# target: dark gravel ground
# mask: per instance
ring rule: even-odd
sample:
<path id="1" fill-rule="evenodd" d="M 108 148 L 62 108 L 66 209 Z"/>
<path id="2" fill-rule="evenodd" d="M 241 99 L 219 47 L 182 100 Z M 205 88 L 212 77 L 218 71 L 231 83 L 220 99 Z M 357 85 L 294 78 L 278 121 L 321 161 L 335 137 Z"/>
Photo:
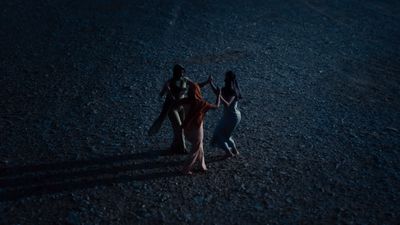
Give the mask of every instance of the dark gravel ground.
<path id="1" fill-rule="evenodd" d="M 109 224 L 399 224 L 400 218 L 400 116 L 400 3 L 394 0 L 336 1 L 321 0 L 223 1 L 200 0 L 186 1 L 153 0 L 143 1 L 114 0 L 80 1 L 42 0 L 30 1 L 0 1 L 0 131 L 0 157 L 2 164 L 0 179 L 0 225 Z M 186 67 L 188 76 L 195 80 L 205 80 L 210 73 L 220 85 L 227 69 L 236 71 L 245 97 L 239 104 L 243 119 L 235 135 L 241 157 L 221 160 L 223 152 L 208 145 L 213 129 L 223 110 L 208 113 L 206 120 L 205 149 L 209 172 L 191 177 L 181 175 L 177 172 L 186 156 L 162 156 L 171 141 L 171 130 L 166 122 L 157 138 L 149 138 L 144 134 L 159 112 L 162 101 L 156 97 L 162 84 L 171 74 L 171 68 L 177 61 Z M 207 89 L 205 95 L 210 102 L 215 99 Z"/>

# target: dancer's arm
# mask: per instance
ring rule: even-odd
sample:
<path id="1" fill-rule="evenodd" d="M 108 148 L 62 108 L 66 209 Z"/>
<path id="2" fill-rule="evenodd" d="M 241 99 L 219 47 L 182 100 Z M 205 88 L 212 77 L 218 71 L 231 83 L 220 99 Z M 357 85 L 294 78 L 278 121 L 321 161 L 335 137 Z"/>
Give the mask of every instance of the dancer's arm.
<path id="1" fill-rule="evenodd" d="M 208 84 L 211 84 L 212 80 L 211 74 L 208 79 L 204 82 L 200 83 L 198 83 L 197 82 L 197 86 L 198 84 L 200 88 L 202 88 Z M 196 84 L 196 82 L 193 81 L 187 78 L 188 83 L 191 85 L 192 85 Z"/>
<path id="2" fill-rule="evenodd" d="M 212 90 L 217 97 L 219 92 L 219 87 L 218 87 L 213 83 L 215 82 L 210 82 L 210 87 L 211 85 Z"/>
<path id="3" fill-rule="evenodd" d="M 233 102 L 236 97 L 235 96 L 231 96 L 229 100 L 227 100 L 222 96 L 221 95 L 221 99 L 224 105 L 226 105 L 228 108 L 232 102 Z"/>
<path id="4" fill-rule="evenodd" d="M 210 109 L 216 109 L 220 107 L 221 99 L 222 98 L 221 94 L 221 90 L 219 90 L 219 91 L 216 104 L 214 105 L 215 104 L 210 104 Z"/>
<path id="5" fill-rule="evenodd" d="M 220 90 L 218 94 L 218 95 L 217 99 L 218 97 L 217 104 L 218 105 L 216 105 L 218 109 L 220 106 L 221 100 L 222 94 L 221 96 L 222 91 Z"/>
<path id="6" fill-rule="evenodd" d="M 202 88 L 208 84 L 210 84 L 212 81 L 212 76 L 210 75 L 206 81 L 201 83 L 198 83 L 199 87 Z"/>

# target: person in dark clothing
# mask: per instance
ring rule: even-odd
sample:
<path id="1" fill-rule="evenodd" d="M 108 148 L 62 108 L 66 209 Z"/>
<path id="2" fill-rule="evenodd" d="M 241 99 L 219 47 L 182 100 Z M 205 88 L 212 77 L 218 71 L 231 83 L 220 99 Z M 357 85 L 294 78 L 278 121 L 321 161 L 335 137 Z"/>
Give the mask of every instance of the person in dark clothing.
<path id="1" fill-rule="evenodd" d="M 166 93 L 166 98 L 162 107 L 162 111 L 158 117 L 150 128 L 148 132 L 149 135 L 153 135 L 157 133 L 166 117 L 168 116 L 172 126 L 174 135 L 172 143 L 169 149 L 170 154 L 187 154 L 184 134 L 181 126 L 185 118 L 185 112 L 183 106 L 171 108 L 174 102 L 186 97 L 189 83 L 193 83 L 188 78 L 184 76 L 185 70 L 183 66 L 178 64 L 173 67 L 173 77 L 166 81 L 159 95 L 162 98 Z M 211 82 L 211 76 L 207 81 L 199 84 L 200 88 Z"/>

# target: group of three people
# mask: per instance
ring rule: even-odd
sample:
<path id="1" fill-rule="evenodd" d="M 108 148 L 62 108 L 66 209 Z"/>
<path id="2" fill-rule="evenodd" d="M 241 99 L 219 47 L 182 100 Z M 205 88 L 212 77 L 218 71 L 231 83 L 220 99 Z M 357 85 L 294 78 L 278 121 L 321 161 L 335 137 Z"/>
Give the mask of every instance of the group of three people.
<path id="1" fill-rule="evenodd" d="M 232 71 L 228 71 L 225 75 L 225 86 L 220 89 L 214 84 L 211 75 L 206 82 L 196 83 L 184 76 L 185 70 L 181 65 L 175 65 L 173 69 L 173 77 L 166 82 L 160 93 L 160 97 L 167 95 L 160 114 L 151 127 L 149 131 L 149 135 L 153 135 L 157 133 L 166 117 L 168 116 L 172 126 L 174 134 L 172 143 L 169 150 L 170 154 L 186 154 L 186 149 L 185 138 L 192 144 L 192 148 L 190 157 L 183 169 L 184 174 L 192 174 L 192 170 L 196 162 L 200 161 L 202 172 L 207 170 L 204 157 L 203 140 L 203 123 L 206 112 L 211 109 L 215 109 L 219 108 L 221 101 L 224 106 L 224 113 L 215 130 L 210 145 L 224 149 L 227 157 L 238 155 L 239 152 L 231 135 L 242 118 L 237 106 L 238 102 L 241 97 L 240 90 L 235 75 Z M 207 85 L 209 85 L 217 97 L 216 104 L 211 104 L 204 100 L 201 94 L 201 89 Z"/>

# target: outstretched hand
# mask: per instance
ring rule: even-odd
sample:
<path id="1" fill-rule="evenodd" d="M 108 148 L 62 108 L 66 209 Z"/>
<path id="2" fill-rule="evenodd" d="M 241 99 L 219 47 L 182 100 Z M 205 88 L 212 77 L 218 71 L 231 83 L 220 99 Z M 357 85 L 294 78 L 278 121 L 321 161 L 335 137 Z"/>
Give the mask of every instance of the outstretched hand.
<path id="1" fill-rule="evenodd" d="M 211 83 L 213 80 L 213 79 L 212 75 L 209 75 L 207 82 L 207 83 Z"/>
<path id="2" fill-rule="evenodd" d="M 215 108 L 219 108 L 220 107 L 221 97 L 222 99 L 221 94 L 222 93 L 221 90 L 218 90 L 218 95 L 216 100 L 216 104 Z"/>

